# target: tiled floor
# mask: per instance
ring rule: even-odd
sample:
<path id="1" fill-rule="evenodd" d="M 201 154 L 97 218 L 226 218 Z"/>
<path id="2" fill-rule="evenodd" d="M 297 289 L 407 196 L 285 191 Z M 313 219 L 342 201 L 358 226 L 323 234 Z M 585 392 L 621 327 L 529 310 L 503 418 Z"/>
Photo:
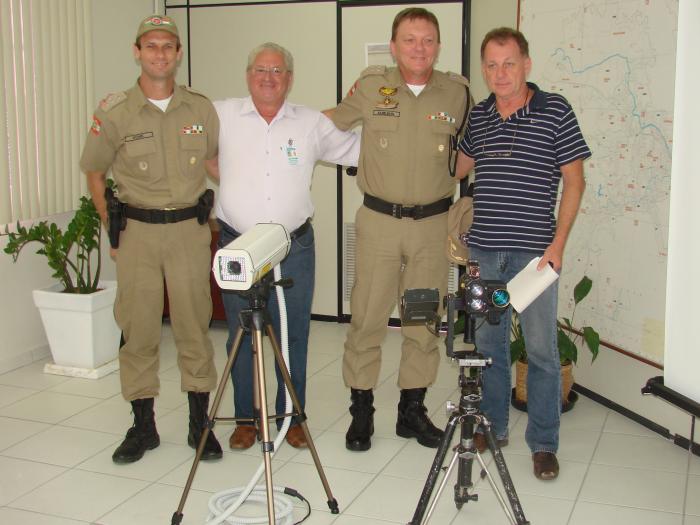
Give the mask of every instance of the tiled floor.
<path id="1" fill-rule="evenodd" d="M 194 453 L 186 444 L 187 400 L 180 390 L 171 331 L 168 325 L 163 328 L 161 395 L 156 401 L 157 423 L 162 445 L 132 465 L 113 465 L 110 455 L 131 421 L 128 405 L 121 398 L 117 373 L 96 381 L 45 375 L 40 362 L 0 375 L 0 523 L 10 525 L 143 525 L 168 524 L 179 503 Z M 700 460 L 638 425 L 582 396 L 573 411 L 562 415 L 560 461 L 563 472 L 554 483 L 535 480 L 523 435 L 528 415 L 512 410 L 510 444 L 503 452 L 528 519 L 536 525 L 700 525 Z M 313 525 L 353 525 L 407 523 L 411 518 L 435 452 L 394 435 L 400 334 L 391 329 L 385 345 L 380 383 L 375 393 L 376 428 L 370 452 L 352 453 L 344 448 L 344 433 L 349 422 L 348 395 L 341 378 L 342 346 L 346 325 L 313 322 L 308 371 L 307 410 L 308 420 L 329 484 L 340 505 L 340 516 L 329 513 L 325 495 L 309 453 L 282 446 L 273 462 L 274 484 L 294 487 L 310 501 L 313 511 L 306 523 Z M 209 497 L 218 490 L 245 485 L 262 460 L 258 446 L 244 452 L 225 451 L 222 461 L 201 463 L 185 506 L 183 524 L 204 524 Z M 508 524 L 488 484 L 480 480 L 476 486 L 480 499 L 457 510 L 450 496 L 453 483 L 449 483 L 430 522 L 437 524 Z M 430 389 L 427 402 L 435 423 L 445 425 L 444 402 L 457 399 L 457 372 L 445 359 L 435 386 Z M 223 369 L 225 330 L 216 325 L 211 331 L 218 353 L 219 370 Z M 220 421 L 215 432 L 224 445 L 233 427 Z M 233 413 L 229 387 L 218 415 L 229 416 Z M 301 505 L 294 516 L 303 516 Z"/>

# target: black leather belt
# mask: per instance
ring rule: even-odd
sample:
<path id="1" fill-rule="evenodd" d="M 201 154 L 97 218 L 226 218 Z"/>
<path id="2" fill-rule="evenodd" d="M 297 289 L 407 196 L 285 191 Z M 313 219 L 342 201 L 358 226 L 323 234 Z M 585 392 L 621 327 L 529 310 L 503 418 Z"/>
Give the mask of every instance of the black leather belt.
<path id="1" fill-rule="evenodd" d="M 295 239 L 305 234 L 309 229 L 311 225 L 311 219 L 307 217 L 307 220 L 299 227 L 290 233 L 290 239 L 294 240 Z"/>
<path id="2" fill-rule="evenodd" d="M 305 234 L 310 229 L 311 225 L 311 218 L 307 218 L 305 222 L 299 227 L 290 233 L 290 239 L 293 240 Z M 242 234 L 224 222 L 219 219 L 217 219 L 222 228 L 226 230 L 231 236 L 235 238 L 239 237 Z"/>
<path id="3" fill-rule="evenodd" d="M 145 209 L 135 208 L 125 204 L 124 209 L 124 214 L 127 218 L 136 220 L 141 222 L 157 224 L 167 224 L 179 222 L 197 217 L 197 206 L 187 208 L 177 209 Z"/>
<path id="4" fill-rule="evenodd" d="M 405 217 L 417 220 L 447 212 L 452 203 L 452 198 L 444 198 L 426 205 L 405 206 L 400 204 L 391 203 L 369 194 L 365 193 L 364 198 L 364 205 L 374 211 L 392 216 L 392 217 L 400 219 Z"/>

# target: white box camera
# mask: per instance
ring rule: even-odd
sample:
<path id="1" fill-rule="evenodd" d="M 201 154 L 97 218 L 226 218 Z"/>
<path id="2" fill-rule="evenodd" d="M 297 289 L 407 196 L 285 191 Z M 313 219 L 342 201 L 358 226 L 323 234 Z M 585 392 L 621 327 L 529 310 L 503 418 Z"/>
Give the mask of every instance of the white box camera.
<path id="1" fill-rule="evenodd" d="M 269 223 L 259 223 L 224 247 L 217 250 L 214 258 L 212 271 L 220 288 L 226 290 L 247 290 L 283 260 L 289 252 L 291 244 L 290 236 L 286 229 L 281 224 Z"/>

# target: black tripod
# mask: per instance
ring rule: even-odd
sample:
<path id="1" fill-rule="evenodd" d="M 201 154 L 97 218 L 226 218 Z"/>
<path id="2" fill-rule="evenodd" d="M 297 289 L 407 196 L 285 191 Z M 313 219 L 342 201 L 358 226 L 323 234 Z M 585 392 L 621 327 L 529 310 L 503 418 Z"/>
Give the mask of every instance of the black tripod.
<path id="1" fill-rule="evenodd" d="M 481 467 L 481 477 L 486 477 L 509 521 L 513 525 L 529 525 L 524 513 L 495 435 L 491 428 L 491 424 L 480 409 L 482 378 L 482 369 L 491 364 L 491 360 L 478 353 L 473 343 L 475 319 L 467 313 L 465 321 L 465 332 L 464 341 L 472 345 L 474 350 L 453 353 L 459 363 L 460 371 L 458 381 L 460 388 L 460 401 L 458 406 L 448 402 L 449 419 L 437 451 L 413 517 L 409 525 L 420 525 L 428 523 L 452 471 L 457 463 L 457 482 L 454 487 L 454 499 L 457 509 L 461 509 L 464 503 L 478 500 L 478 495 L 471 493 L 473 487 L 472 476 L 472 468 L 475 457 Z M 492 455 L 510 505 L 509 507 L 488 470 L 484 461 L 473 442 L 475 429 L 482 431 Z M 428 505 L 456 429 L 460 425 L 460 442 L 454 449 L 454 453 L 429 509 Z M 448 314 L 448 323 L 452 319 Z"/>
<path id="2" fill-rule="evenodd" d="M 301 406 L 265 307 L 273 286 L 290 287 L 292 284 L 290 279 L 273 282 L 272 273 L 268 273 L 262 280 L 252 286 L 247 293 L 250 309 L 244 310 L 240 313 L 239 324 L 208 418 L 207 424 L 202 434 L 192 466 L 178 507 L 172 517 L 171 525 L 179 525 L 184 517 L 182 512 L 200 460 L 208 434 L 214 428 L 216 421 L 238 421 L 238 418 L 220 418 L 216 416 L 236 357 L 245 331 L 252 334 L 254 375 L 254 406 L 255 420 L 259 423 L 264 461 L 269 525 L 275 525 L 274 495 L 273 490 L 271 461 L 275 443 L 270 439 L 269 420 L 288 415 L 296 417 L 302 429 L 319 476 L 327 497 L 327 503 L 332 514 L 339 514 L 338 504 L 331 491 L 306 422 L 307 417 Z M 268 417 L 265 372 L 262 341 L 263 330 L 270 339 L 276 361 L 292 400 L 294 411 L 290 414 L 275 414 Z"/>

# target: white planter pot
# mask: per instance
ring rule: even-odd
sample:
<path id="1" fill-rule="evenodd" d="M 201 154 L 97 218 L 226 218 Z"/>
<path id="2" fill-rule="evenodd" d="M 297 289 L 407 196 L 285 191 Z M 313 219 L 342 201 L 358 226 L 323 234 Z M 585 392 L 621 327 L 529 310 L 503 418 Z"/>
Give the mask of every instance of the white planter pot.
<path id="1" fill-rule="evenodd" d="M 116 296 L 116 281 L 101 281 L 99 286 L 103 289 L 91 294 L 74 294 L 62 293 L 60 283 L 43 290 L 34 290 L 33 294 L 34 302 L 39 310 L 56 368 L 76 369 L 71 373 L 45 369 L 45 371 L 83 377 L 99 377 L 105 373 L 90 373 L 117 359 L 121 333 L 114 319 L 113 307 Z M 111 371 L 119 367 L 115 364 L 109 367 Z"/>

